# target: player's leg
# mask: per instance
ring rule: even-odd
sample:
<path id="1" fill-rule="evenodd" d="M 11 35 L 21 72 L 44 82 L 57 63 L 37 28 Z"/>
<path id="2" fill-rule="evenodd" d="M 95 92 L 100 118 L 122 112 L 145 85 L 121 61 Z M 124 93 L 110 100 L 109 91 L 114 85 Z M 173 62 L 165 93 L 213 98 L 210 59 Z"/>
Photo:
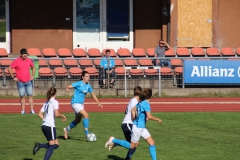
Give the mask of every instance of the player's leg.
<path id="1" fill-rule="evenodd" d="M 44 160 L 49 160 L 51 157 L 55 148 L 56 150 L 59 146 L 59 143 L 57 139 L 56 138 L 56 128 L 54 127 L 47 127 L 51 130 L 49 131 L 48 129 L 48 133 L 46 137 L 47 137 L 48 142 L 49 146 L 47 150 L 46 151 L 45 155 Z"/>
<path id="2" fill-rule="evenodd" d="M 83 109 L 79 111 L 79 114 L 81 114 L 83 118 L 83 124 L 85 135 L 86 137 L 89 133 L 88 129 L 89 127 L 89 116 L 85 109 Z"/>
<path id="3" fill-rule="evenodd" d="M 132 130 L 133 124 L 124 124 L 126 125 L 122 125 L 122 127 L 124 134 L 125 137 L 128 142 L 132 142 L 131 141 Z M 125 160 L 130 160 L 130 159 L 136 150 L 137 146 L 136 144 L 135 147 L 131 149 L 132 148 L 129 149 L 126 157 Z"/>
<path id="4" fill-rule="evenodd" d="M 17 86 L 20 98 L 20 101 L 22 109 L 21 114 L 25 114 L 25 88 L 23 84 L 23 83 L 18 81 L 17 84 Z"/>
<path id="5" fill-rule="evenodd" d="M 152 160 L 157 160 L 157 156 L 156 151 L 155 143 L 147 129 L 145 128 L 142 133 L 141 135 L 146 141 L 149 145 L 149 151 L 150 155 L 152 158 Z"/>
<path id="6" fill-rule="evenodd" d="M 77 126 L 78 123 L 80 123 L 81 119 L 82 118 L 80 114 L 78 114 L 79 111 L 83 109 L 83 105 L 81 104 L 80 104 L 74 103 L 76 104 L 71 104 L 71 106 L 75 113 L 75 120 L 74 120 L 65 128 L 63 128 L 64 132 L 64 135 L 65 139 L 68 139 L 68 132 L 76 126 Z"/>
<path id="7" fill-rule="evenodd" d="M 31 114 L 35 114 L 33 107 L 33 96 L 32 98 L 33 93 L 33 89 L 32 82 L 30 81 L 26 83 L 25 84 L 25 90 L 29 98 L 29 103 L 31 111 L 30 112 Z"/>

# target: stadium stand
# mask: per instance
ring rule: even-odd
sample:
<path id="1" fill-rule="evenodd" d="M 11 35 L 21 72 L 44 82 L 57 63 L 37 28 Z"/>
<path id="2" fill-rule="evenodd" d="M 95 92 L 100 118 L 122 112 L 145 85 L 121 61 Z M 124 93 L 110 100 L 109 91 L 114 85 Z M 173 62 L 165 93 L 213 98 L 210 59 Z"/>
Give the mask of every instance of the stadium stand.
<path id="1" fill-rule="evenodd" d="M 49 68 L 40 68 L 39 71 L 39 76 L 45 79 L 45 78 L 52 77 L 53 77 L 53 74 L 51 69 Z"/>
<path id="2" fill-rule="evenodd" d="M 79 66 L 77 60 L 75 59 L 69 58 L 67 58 L 63 60 L 63 63 L 66 68 L 77 67 Z"/>
<path id="3" fill-rule="evenodd" d="M 82 69 L 78 67 L 74 67 L 69 69 L 69 74 L 71 78 L 80 78 L 80 77 L 82 73 Z"/>
<path id="4" fill-rule="evenodd" d="M 125 75 L 125 72 L 123 67 L 119 67 L 115 69 L 115 71 L 118 77 L 121 77 Z M 129 73 L 126 69 L 126 76 L 129 76 Z"/>
<path id="5" fill-rule="evenodd" d="M 109 49 L 107 50 L 110 50 L 110 56 L 113 57 L 117 57 L 117 55 L 114 49 Z M 103 49 L 102 53 L 104 56 L 107 49 L 105 49 Z"/>
<path id="6" fill-rule="evenodd" d="M 62 59 L 54 58 L 49 58 L 49 62 L 48 60 L 50 68 L 53 69 L 56 67 L 63 67 L 63 64 Z"/>
<path id="7" fill-rule="evenodd" d="M 86 70 L 90 75 L 91 78 L 98 78 L 99 74 L 98 70 L 96 68 L 92 67 L 87 67 L 89 68 L 85 68 L 85 72 Z"/>
<path id="8" fill-rule="evenodd" d="M 123 63 L 122 59 L 118 58 L 114 59 L 115 61 L 115 66 L 118 67 L 123 67 Z"/>
<path id="9" fill-rule="evenodd" d="M 227 57 L 231 57 L 235 56 L 234 50 L 233 49 L 228 47 L 223 47 L 225 48 L 221 48 L 221 52 L 222 56 Z"/>
<path id="10" fill-rule="evenodd" d="M 57 67 L 56 69 L 55 67 L 53 72 L 55 77 L 58 78 L 68 78 L 68 72 L 66 68 L 61 67 Z"/>
<path id="11" fill-rule="evenodd" d="M 93 67 L 93 64 L 92 59 L 81 59 L 77 62 L 79 62 L 81 68 L 84 69 L 87 67 Z"/>
<path id="12" fill-rule="evenodd" d="M 49 67 L 48 63 L 48 59 L 40 59 L 39 62 L 39 66 L 40 68 Z"/>
<path id="13" fill-rule="evenodd" d="M 205 53 L 203 49 L 204 48 L 197 47 L 193 47 L 191 50 L 192 57 L 205 57 Z"/>
<path id="14" fill-rule="evenodd" d="M 236 50 L 236 55 L 239 56 L 240 56 L 240 48 L 239 46 Z"/>
<path id="15" fill-rule="evenodd" d="M 5 78 L 9 78 L 11 76 L 9 72 L 8 68 L 5 68 L 4 71 L 4 75 L 7 77 Z M 16 73 L 15 69 L 12 69 L 12 72 L 15 77 Z"/>
<path id="16" fill-rule="evenodd" d="M 142 58 L 138 60 L 140 66 L 153 66 L 152 60 L 148 58 Z"/>
<path id="17" fill-rule="evenodd" d="M 137 78 L 142 77 L 144 76 L 144 74 L 143 69 L 130 69 L 130 71 L 129 71 L 132 78 L 135 77 L 139 77 Z"/>
<path id="18" fill-rule="evenodd" d="M 95 48 L 89 48 L 88 51 L 88 53 L 87 53 L 89 57 L 102 57 L 102 54 L 101 54 L 99 49 Z"/>
<path id="19" fill-rule="evenodd" d="M 148 47 L 147 52 L 148 57 L 154 57 L 154 52 L 155 48 L 149 48 Z"/>
<path id="20" fill-rule="evenodd" d="M 191 55 L 188 50 L 187 48 L 183 47 L 179 48 L 177 48 L 176 53 L 177 56 L 180 57 L 190 57 Z"/>
<path id="21" fill-rule="evenodd" d="M 175 57 L 176 55 L 173 49 L 169 49 L 165 51 L 165 56 L 168 57 Z"/>
<path id="22" fill-rule="evenodd" d="M 131 57 L 129 57 L 124 59 L 123 59 L 125 67 L 126 66 L 138 66 L 137 60 Z"/>
<path id="23" fill-rule="evenodd" d="M 218 48 L 210 47 L 212 48 L 207 48 L 206 53 L 208 57 L 218 57 L 222 55 L 220 54 Z"/>

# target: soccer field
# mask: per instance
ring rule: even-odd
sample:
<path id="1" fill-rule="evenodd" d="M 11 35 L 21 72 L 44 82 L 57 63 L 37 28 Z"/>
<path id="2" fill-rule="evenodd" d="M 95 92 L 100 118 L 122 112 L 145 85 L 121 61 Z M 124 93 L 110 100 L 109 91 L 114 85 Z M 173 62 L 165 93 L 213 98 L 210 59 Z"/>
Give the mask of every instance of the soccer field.
<path id="1" fill-rule="evenodd" d="M 166 113 L 152 113 L 163 120 L 162 125 L 158 125 L 158 122 L 150 121 L 147 122 L 147 127 L 156 143 L 157 155 L 158 159 L 165 160 L 224 160 L 228 159 L 235 160 L 239 159 L 240 155 L 239 149 L 240 147 L 240 118 L 239 113 L 230 112 L 220 113 L 222 112 L 206 113 L 202 112 L 188 113 Z M 67 113 L 67 122 L 63 123 L 60 118 L 56 120 L 57 134 L 61 146 L 54 152 L 51 159 L 56 160 L 70 160 L 74 159 L 89 160 L 124 160 L 127 149 L 120 147 L 116 147 L 110 152 L 103 146 L 111 135 L 119 139 L 124 138 L 121 128 L 121 124 L 124 114 L 122 113 L 90 113 L 90 126 L 89 131 L 95 133 L 97 137 L 97 142 L 86 142 L 82 125 L 81 123 L 70 132 L 68 141 L 63 139 L 63 127 L 67 126 L 74 118 L 73 114 Z M 41 131 L 41 120 L 35 115 L 13 115 L 8 114 L 4 115 L 0 115 L 1 137 L 0 142 L 0 159 L 9 160 L 20 160 L 43 159 L 45 153 L 45 149 L 40 149 L 34 157 L 32 153 L 33 146 L 36 141 L 42 143 L 46 142 L 45 138 Z M 151 159 L 148 150 L 148 144 L 141 138 L 139 146 L 132 158 L 134 160 L 146 160 Z"/>

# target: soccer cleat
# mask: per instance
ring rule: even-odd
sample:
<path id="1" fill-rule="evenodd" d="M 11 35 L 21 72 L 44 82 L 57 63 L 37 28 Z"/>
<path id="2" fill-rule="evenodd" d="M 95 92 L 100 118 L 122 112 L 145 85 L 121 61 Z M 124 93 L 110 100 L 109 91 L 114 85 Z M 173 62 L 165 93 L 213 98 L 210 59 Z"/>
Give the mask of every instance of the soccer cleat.
<path id="1" fill-rule="evenodd" d="M 31 113 L 29 114 L 35 114 L 34 110 L 33 110 L 29 112 Z"/>
<path id="2" fill-rule="evenodd" d="M 112 142 L 114 138 L 112 135 L 107 142 L 105 144 L 105 148 L 106 148 L 112 143 L 114 142 Z"/>
<path id="3" fill-rule="evenodd" d="M 109 153 L 115 146 L 115 144 L 113 143 L 111 143 L 108 148 L 109 148 Z"/>
<path id="4" fill-rule="evenodd" d="M 25 114 L 25 111 L 21 111 L 21 114 Z"/>
<path id="5" fill-rule="evenodd" d="M 68 137 L 68 132 L 65 127 L 64 129 L 63 127 L 64 133 L 64 137 L 67 141 Z"/>
<path id="6" fill-rule="evenodd" d="M 33 149 L 33 155 L 37 154 L 36 153 L 40 148 L 40 143 L 36 142 Z"/>

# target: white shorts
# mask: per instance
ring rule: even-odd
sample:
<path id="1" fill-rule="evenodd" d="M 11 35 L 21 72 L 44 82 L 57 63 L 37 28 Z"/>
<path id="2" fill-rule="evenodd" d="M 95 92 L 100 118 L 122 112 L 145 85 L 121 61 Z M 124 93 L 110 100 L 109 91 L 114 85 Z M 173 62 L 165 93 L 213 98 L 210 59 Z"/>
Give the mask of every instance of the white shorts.
<path id="1" fill-rule="evenodd" d="M 76 115 L 80 115 L 79 112 L 84 109 L 84 104 L 78 104 L 76 103 L 71 105 L 73 110 L 74 110 L 74 111 Z"/>
<path id="2" fill-rule="evenodd" d="M 147 129 L 145 128 L 137 128 L 137 126 L 135 125 L 133 125 L 132 129 L 131 142 L 137 143 L 137 141 L 138 143 L 141 137 L 145 139 L 151 136 Z"/>

